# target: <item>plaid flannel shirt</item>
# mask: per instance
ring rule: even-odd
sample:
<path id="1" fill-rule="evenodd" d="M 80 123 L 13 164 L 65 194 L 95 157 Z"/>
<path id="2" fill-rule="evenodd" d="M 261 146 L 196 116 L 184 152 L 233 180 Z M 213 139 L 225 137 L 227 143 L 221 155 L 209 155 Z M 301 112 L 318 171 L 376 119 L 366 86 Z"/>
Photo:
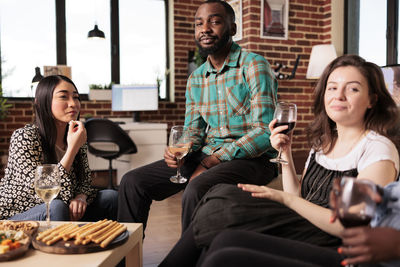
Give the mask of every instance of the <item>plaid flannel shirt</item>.
<path id="1" fill-rule="evenodd" d="M 230 52 L 226 59 L 222 68 L 218 71 L 213 67 L 208 59 L 205 63 L 192 73 L 188 80 L 186 94 L 186 106 L 185 123 L 191 130 L 194 151 L 201 149 L 206 155 L 215 155 L 220 161 L 228 161 L 234 159 L 252 158 L 267 154 L 270 158 L 274 157 L 276 151 L 270 145 L 268 125 L 273 118 L 273 114 L 277 97 L 277 82 L 270 68 L 269 64 L 262 56 L 242 50 L 240 46 L 233 42 Z M 209 128 L 206 134 L 207 124 Z"/>

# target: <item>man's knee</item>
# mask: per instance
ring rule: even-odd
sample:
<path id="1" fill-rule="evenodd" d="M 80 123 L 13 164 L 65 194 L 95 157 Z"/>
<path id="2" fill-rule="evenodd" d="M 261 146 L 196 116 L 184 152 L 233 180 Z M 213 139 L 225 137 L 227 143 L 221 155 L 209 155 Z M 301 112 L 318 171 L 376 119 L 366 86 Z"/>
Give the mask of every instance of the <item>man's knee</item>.
<path id="1" fill-rule="evenodd" d="M 143 180 L 141 175 L 140 174 L 137 170 L 131 170 L 123 175 L 123 176 L 120 183 L 120 190 L 128 190 L 133 188 L 142 187 L 142 182 L 145 180 Z"/>

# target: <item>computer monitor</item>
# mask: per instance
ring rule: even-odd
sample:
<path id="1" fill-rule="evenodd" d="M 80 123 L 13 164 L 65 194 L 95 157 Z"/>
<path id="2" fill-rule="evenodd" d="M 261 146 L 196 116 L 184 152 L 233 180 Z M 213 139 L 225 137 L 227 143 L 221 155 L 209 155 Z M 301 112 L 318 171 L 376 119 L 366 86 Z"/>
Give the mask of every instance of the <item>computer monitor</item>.
<path id="1" fill-rule="evenodd" d="M 113 84 L 112 87 L 112 111 L 135 111 L 158 110 L 158 88 L 156 84 L 152 85 L 125 85 Z M 134 121 L 139 119 L 137 118 L 138 113 L 134 113 Z"/>
<path id="2" fill-rule="evenodd" d="M 387 66 L 381 67 L 384 77 L 386 86 L 388 90 L 392 96 L 398 107 L 399 105 L 400 107 L 400 65 L 389 65 L 391 66 Z"/>

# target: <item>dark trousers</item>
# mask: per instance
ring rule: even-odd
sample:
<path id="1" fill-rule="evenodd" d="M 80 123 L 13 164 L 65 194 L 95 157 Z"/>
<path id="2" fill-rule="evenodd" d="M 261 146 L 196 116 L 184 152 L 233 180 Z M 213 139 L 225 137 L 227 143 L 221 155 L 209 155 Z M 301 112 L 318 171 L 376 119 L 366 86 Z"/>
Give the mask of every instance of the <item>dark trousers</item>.
<path id="1" fill-rule="evenodd" d="M 236 267 L 247 266 L 258 267 L 272 266 L 277 267 L 318 267 L 340 266 L 340 262 L 344 259 L 338 254 L 334 248 L 329 248 L 313 245 L 303 242 L 242 230 L 224 230 L 213 239 L 209 248 L 201 248 L 196 245 L 192 226 L 189 226 L 177 243 L 160 264 L 159 267 L 168 267 L 179 266 L 194 267 L 194 266 L 215 267 L 225 266 Z"/>
<path id="2" fill-rule="evenodd" d="M 238 159 L 222 163 L 212 168 L 207 170 L 188 183 L 182 184 L 177 184 L 170 182 L 169 178 L 176 174 L 176 169 L 168 167 L 163 160 L 157 161 L 148 165 L 132 170 L 125 174 L 122 179 L 119 190 L 118 211 L 118 221 L 125 222 L 134 222 L 143 223 L 144 228 L 146 227 L 150 206 L 153 200 L 162 200 L 184 189 L 185 189 L 182 199 L 182 232 L 187 228 L 190 223 L 192 214 L 198 202 L 209 189 L 213 186 L 220 183 L 236 184 L 239 183 L 248 183 L 262 185 L 269 183 L 277 174 L 277 169 L 275 164 L 270 163 L 267 157 L 262 156 L 254 159 Z M 181 169 L 182 175 L 189 179 L 191 175 L 201 161 L 206 155 L 200 152 L 196 152 L 187 157 L 184 164 Z"/>
<path id="3" fill-rule="evenodd" d="M 344 258 L 334 250 L 335 249 L 316 246 L 301 242 L 257 233 L 237 230 L 230 230 L 222 232 L 213 241 L 200 266 L 209 267 L 215 267 L 225 266 L 236 267 L 242 266 L 263 267 L 267 266 L 284 267 L 334 267 L 341 266 L 340 263 Z"/>

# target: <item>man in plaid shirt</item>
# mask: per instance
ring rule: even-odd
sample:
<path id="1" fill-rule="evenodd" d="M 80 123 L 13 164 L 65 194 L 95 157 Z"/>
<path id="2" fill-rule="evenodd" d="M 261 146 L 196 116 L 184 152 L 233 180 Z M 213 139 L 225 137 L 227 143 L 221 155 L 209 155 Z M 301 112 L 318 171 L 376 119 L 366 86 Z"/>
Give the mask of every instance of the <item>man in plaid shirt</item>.
<path id="1" fill-rule="evenodd" d="M 190 129 L 192 142 L 192 152 L 185 157 L 181 172 L 189 181 L 181 185 L 170 182 L 169 178 L 175 174 L 177 165 L 176 157 L 166 148 L 164 159 L 131 171 L 125 174 L 120 184 L 118 221 L 143 223 L 145 228 L 152 200 L 162 200 L 185 188 L 182 200 L 182 232 L 186 229 L 190 222 L 192 213 L 202 196 L 213 186 L 220 183 L 238 184 L 236 183 L 266 184 L 277 175 L 277 167 L 268 161 L 276 154 L 270 146 L 268 124 L 272 120 L 277 96 L 277 83 L 267 62 L 262 56 L 242 50 L 232 39 L 236 32 L 236 28 L 234 11 L 227 2 L 216 0 L 209 0 L 200 5 L 195 15 L 195 40 L 201 54 L 207 55 L 207 61 L 191 74 L 187 83 L 185 125 Z"/>

